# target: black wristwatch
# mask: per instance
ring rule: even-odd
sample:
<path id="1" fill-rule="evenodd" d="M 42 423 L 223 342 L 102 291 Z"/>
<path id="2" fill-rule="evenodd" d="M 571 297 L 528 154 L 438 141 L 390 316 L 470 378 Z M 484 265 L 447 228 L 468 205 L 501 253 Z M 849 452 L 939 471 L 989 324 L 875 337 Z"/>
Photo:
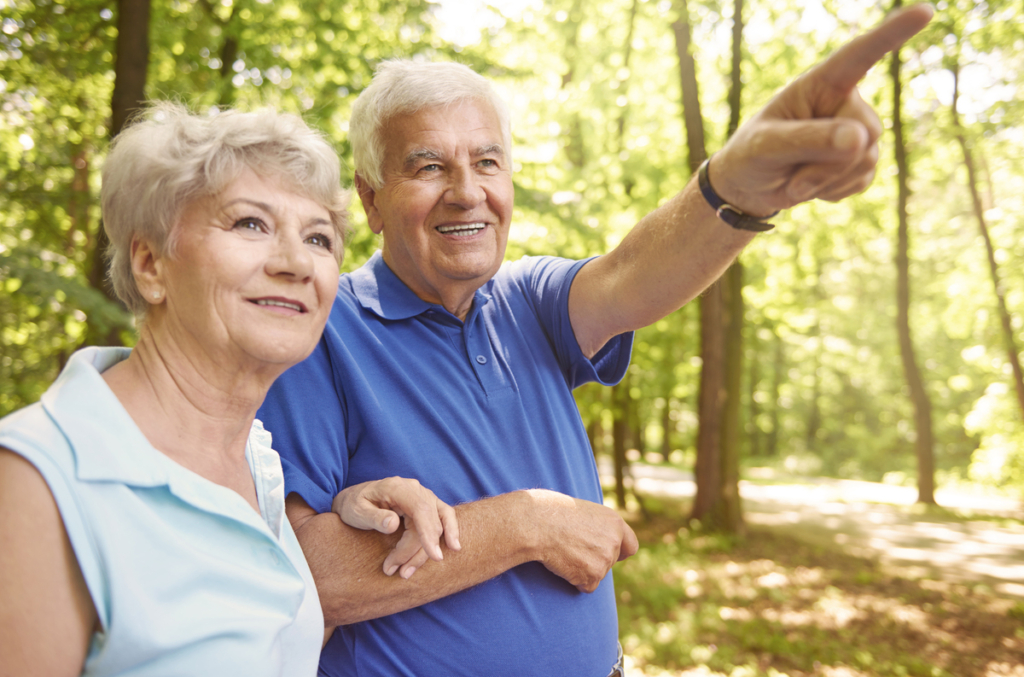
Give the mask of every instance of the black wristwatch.
<path id="1" fill-rule="evenodd" d="M 756 232 L 764 232 L 774 228 L 774 224 L 768 223 L 768 219 L 775 217 L 779 212 L 777 211 L 765 217 L 755 217 L 744 213 L 738 209 L 726 203 L 712 188 L 708 174 L 708 169 L 711 158 L 709 157 L 701 165 L 698 171 L 698 183 L 702 194 L 710 206 L 716 210 L 716 216 L 734 228 Z"/>

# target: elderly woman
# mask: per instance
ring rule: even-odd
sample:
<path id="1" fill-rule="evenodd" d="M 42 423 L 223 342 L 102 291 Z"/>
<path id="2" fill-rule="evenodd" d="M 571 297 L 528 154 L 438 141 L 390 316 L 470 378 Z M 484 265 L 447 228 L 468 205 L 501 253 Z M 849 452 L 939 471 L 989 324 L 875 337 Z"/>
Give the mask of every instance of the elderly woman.
<path id="1" fill-rule="evenodd" d="M 314 582 L 286 516 L 281 463 L 255 414 L 274 378 L 310 354 L 322 332 L 335 295 L 346 220 L 347 195 L 340 187 L 338 158 L 325 141 L 296 117 L 265 112 L 196 116 L 175 105 L 161 105 L 118 137 L 104 166 L 102 216 L 112 244 L 110 275 L 117 293 L 138 318 L 139 336 L 135 349 L 89 348 L 76 353 L 42 400 L 0 422 L 0 673 L 44 675 L 314 675 L 325 632 Z M 439 559 L 442 532 L 449 546 L 458 548 L 454 511 L 415 482 L 392 479 L 347 490 L 334 502 L 346 523 L 393 532 L 401 515 L 413 521 L 426 552 Z"/>

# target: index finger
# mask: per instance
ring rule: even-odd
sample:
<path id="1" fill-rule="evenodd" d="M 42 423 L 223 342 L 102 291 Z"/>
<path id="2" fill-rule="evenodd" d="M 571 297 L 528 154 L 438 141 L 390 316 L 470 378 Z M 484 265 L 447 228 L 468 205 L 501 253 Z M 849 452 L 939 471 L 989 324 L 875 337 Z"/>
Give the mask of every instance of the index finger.
<path id="1" fill-rule="evenodd" d="M 926 26 L 934 14 L 934 10 L 931 5 L 922 3 L 910 6 L 892 13 L 873 29 L 858 36 L 844 45 L 814 69 L 814 77 L 824 80 L 831 87 L 847 92 L 851 91 L 870 69 L 890 52 L 897 49 Z"/>

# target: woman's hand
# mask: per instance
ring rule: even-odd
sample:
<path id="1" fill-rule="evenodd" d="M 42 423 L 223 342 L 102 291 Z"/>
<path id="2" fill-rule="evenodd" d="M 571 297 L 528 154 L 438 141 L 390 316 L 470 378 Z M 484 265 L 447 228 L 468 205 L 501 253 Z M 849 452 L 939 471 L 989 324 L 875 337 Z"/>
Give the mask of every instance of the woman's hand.
<path id="1" fill-rule="evenodd" d="M 367 482 L 349 487 L 337 494 L 332 504 L 332 511 L 338 514 L 345 523 L 359 529 L 379 531 L 386 534 L 394 533 L 404 517 L 405 530 L 400 539 L 383 564 L 384 573 L 389 576 L 398 571 L 401 577 L 407 579 L 429 559 L 441 561 L 444 555 L 439 541 L 442 535 L 448 548 L 456 551 L 461 549 L 455 510 L 414 479 L 392 477 L 386 479 Z"/>

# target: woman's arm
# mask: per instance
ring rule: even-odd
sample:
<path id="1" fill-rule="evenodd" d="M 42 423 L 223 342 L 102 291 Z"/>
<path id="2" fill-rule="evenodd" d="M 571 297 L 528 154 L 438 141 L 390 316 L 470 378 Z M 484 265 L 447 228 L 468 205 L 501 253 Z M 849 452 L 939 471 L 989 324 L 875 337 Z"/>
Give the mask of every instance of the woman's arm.
<path id="1" fill-rule="evenodd" d="M 81 674 L 93 630 L 97 623 L 97 615 L 53 497 L 44 479 L 30 463 L 8 449 L 0 448 L 0 593 L 0 657 L 0 677 L 23 675 L 56 676 Z"/>

